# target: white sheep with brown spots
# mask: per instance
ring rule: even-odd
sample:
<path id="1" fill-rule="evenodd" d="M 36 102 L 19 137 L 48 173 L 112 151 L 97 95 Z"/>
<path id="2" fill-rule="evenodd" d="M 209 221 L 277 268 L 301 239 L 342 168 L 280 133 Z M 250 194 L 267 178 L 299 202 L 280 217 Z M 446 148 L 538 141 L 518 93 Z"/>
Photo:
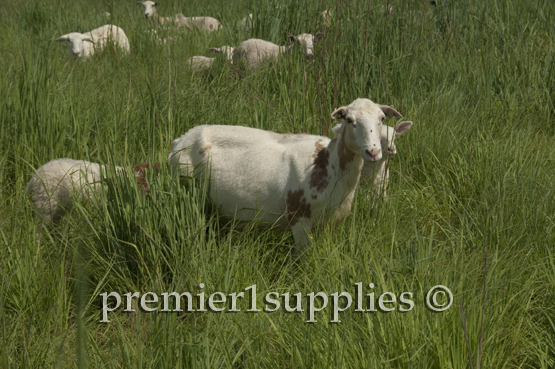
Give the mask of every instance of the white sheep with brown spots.
<path id="1" fill-rule="evenodd" d="M 389 158 L 397 154 L 396 146 L 394 141 L 396 137 L 405 133 L 411 128 L 413 122 L 408 121 L 404 121 L 397 124 L 394 128 L 384 125 L 382 129 L 381 139 L 382 153 L 382 159 L 375 162 L 365 162 L 361 172 L 360 184 L 369 184 L 375 196 L 379 196 L 386 197 L 386 191 L 389 181 Z M 337 135 L 341 127 L 339 124 L 332 128 L 332 132 Z"/>
<path id="2" fill-rule="evenodd" d="M 176 28 L 185 27 L 190 30 L 194 29 L 205 30 L 211 32 L 218 30 L 222 27 L 221 23 L 216 19 L 208 16 L 200 17 L 185 17 L 181 12 L 171 17 L 162 17 L 157 13 L 156 8 L 160 3 L 151 1 L 145 1 L 143 2 L 137 2 L 137 5 L 140 5 L 144 7 L 146 19 L 150 19 L 155 20 L 158 24 L 163 25 L 174 24 Z"/>
<path id="3" fill-rule="evenodd" d="M 287 38 L 289 45 L 283 46 L 279 46 L 271 42 L 259 39 L 251 39 L 244 41 L 238 45 L 233 56 L 234 63 L 239 63 L 244 60 L 251 69 L 255 69 L 266 63 L 276 63 L 281 55 L 286 53 L 293 49 L 303 53 L 308 58 L 314 57 L 314 43 L 323 37 L 325 33 L 318 33 L 314 35 L 304 33 L 297 36 L 289 35 Z"/>
<path id="4" fill-rule="evenodd" d="M 58 42 L 68 42 L 68 55 L 71 57 L 77 57 L 86 58 L 92 55 L 96 51 L 100 50 L 111 40 L 117 46 L 127 53 L 130 53 L 130 47 L 128 39 L 124 31 L 120 28 L 114 25 L 106 25 L 85 33 L 77 33 L 77 32 L 66 34 L 55 40 Z"/>
<path id="5" fill-rule="evenodd" d="M 40 224 L 37 230 L 37 238 L 39 238 L 43 229 L 49 230 L 58 223 L 66 213 L 72 209 L 75 200 L 82 200 L 91 199 L 98 194 L 100 188 L 102 176 L 106 177 L 112 169 L 107 166 L 82 160 L 77 160 L 66 158 L 52 160 L 39 167 L 31 177 L 26 187 L 26 194 L 31 197 Z M 148 193 L 148 184 L 145 177 L 145 171 L 150 168 L 148 163 L 142 163 L 133 167 L 139 189 L 144 193 Z M 118 175 L 124 175 L 125 171 L 123 167 L 114 166 L 113 171 Z M 159 170 L 160 166 L 158 163 L 154 165 L 154 169 Z"/>
<path id="6" fill-rule="evenodd" d="M 376 162 L 382 159 L 381 136 L 382 122 L 385 117 L 400 117 L 399 113 L 390 106 L 378 105 L 367 99 L 358 99 L 349 105 L 339 108 L 332 113 L 332 119 L 342 120 L 337 137 L 332 140 L 326 137 L 304 134 L 278 134 L 273 132 L 239 126 L 200 125 L 190 129 L 187 133 L 173 141 L 171 152 L 168 159 L 171 167 L 182 175 L 210 179 L 210 196 L 221 215 L 241 221 L 257 221 L 260 226 L 276 226 L 285 230 L 292 229 L 298 252 L 303 252 L 310 243 L 310 230 L 329 221 L 337 223 L 344 219 L 350 212 L 353 198 L 364 162 Z"/>

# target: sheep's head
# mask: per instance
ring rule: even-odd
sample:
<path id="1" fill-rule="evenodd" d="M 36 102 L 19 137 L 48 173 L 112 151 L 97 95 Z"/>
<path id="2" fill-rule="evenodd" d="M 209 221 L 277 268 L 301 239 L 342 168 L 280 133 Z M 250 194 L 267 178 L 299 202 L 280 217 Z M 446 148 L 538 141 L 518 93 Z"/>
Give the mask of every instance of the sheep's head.
<path id="1" fill-rule="evenodd" d="M 159 4 L 159 2 L 147 1 L 143 1 L 145 2 L 137 2 L 137 5 L 141 5 L 144 7 L 145 11 L 145 16 L 147 19 L 151 18 L 155 13 L 156 15 L 156 8 Z"/>
<path id="2" fill-rule="evenodd" d="M 60 37 L 55 41 L 59 42 L 66 41 L 68 42 L 68 55 L 71 57 L 89 57 L 89 48 L 84 44 L 87 42 L 94 44 L 94 41 L 87 36 L 83 34 L 79 33 L 70 33 Z"/>
<path id="3" fill-rule="evenodd" d="M 211 52 L 223 54 L 226 59 L 227 60 L 231 61 L 232 59 L 233 54 L 236 48 L 234 47 L 227 46 L 223 46 L 219 48 L 211 48 L 209 49 Z"/>
<path id="4" fill-rule="evenodd" d="M 358 153 L 366 161 L 379 161 L 382 157 L 382 140 L 383 120 L 387 117 L 402 117 L 399 113 L 390 106 L 375 104 L 371 100 L 359 98 L 348 106 L 339 108 L 332 113 L 331 117 L 335 120 L 343 120 L 339 132 L 339 146 L 343 145 L 353 153 Z"/>
<path id="5" fill-rule="evenodd" d="M 297 36 L 289 35 L 287 37 L 287 42 L 294 42 L 293 47 L 297 50 L 303 52 L 306 57 L 310 59 L 314 57 L 314 43 L 324 37 L 324 33 L 321 32 L 314 35 L 304 33 Z"/>

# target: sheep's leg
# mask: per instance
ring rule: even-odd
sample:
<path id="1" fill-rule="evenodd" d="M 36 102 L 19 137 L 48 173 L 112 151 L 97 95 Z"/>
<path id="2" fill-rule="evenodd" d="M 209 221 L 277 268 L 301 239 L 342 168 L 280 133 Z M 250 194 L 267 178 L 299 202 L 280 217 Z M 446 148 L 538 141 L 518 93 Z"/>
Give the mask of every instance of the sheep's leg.
<path id="1" fill-rule="evenodd" d="M 292 254 L 296 257 L 304 255 L 311 244 L 310 233 L 310 224 L 308 219 L 304 218 L 298 218 L 298 222 L 291 227 L 293 234 L 295 242 L 295 249 Z"/>

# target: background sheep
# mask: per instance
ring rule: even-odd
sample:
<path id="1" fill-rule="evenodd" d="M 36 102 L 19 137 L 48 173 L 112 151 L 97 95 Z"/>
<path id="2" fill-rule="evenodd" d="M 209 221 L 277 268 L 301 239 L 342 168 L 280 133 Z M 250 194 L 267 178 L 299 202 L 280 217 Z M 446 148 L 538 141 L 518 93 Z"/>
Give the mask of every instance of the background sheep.
<path id="1" fill-rule="evenodd" d="M 186 65 L 196 72 L 205 72 L 209 70 L 212 66 L 216 59 L 217 58 L 212 57 L 200 56 L 194 56 L 186 60 Z M 222 54 L 227 60 L 232 62 L 232 56 L 235 49 L 234 47 L 227 46 L 223 46 L 220 48 L 212 48 L 208 49 L 212 52 Z"/>
<path id="2" fill-rule="evenodd" d="M 106 44 L 111 39 L 115 44 L 127 53 L 130 52 L 129 40 L 122 29 L 113 25 L 104 25 L 104 26 L 82 34 L 80 33 L 70 33 L 62 36 L 56 40 L 57 42 L 66 41 L 68 42 L 68 55 L 71 57 L 79 57 L 86 58 L 94 54 L 95 50 L 101 50 Z"/>
<path id="3" fill-rule="evenodd" d="M 277 62 L 279 55 L 287 52 L 292 49 L 298 50 L 303 52 L 306 57 L 313 58 L 314 41 L 320 40 L 324 35 L 322 32 L 315 35 L 309 34 L 301 34 L 297 36 L 289 35 L 286 39 L 292 43 L 286 46 L 279 46 L 271 42 L 259 39 L 251 39 L 244 41 L 236 47 L 233 57 L 234 64 L 242 60 L 246 61 L 251 69 L 255 69 L 267 62 Z"/>
<path id="4" fill-rule="evenodd" d="M 40 224 L 37 234 L 39 238 L 42 228 L 50 229 L 59 222 L 66 213 L 72 209 L 74 200 L 92 199 L 99 189 L 102 176 L 106 177 L 111 167 L 82 160 L 75 160 L 67 158 L 53 160 L 43 165 L 33 174 L 26 187 L 26 195 L 31 196 Z M 135 166 L 133 170 L 137 179 L 138 187 L 144 194 L 148 193 L 148 183 L 146 182 L 145 171 L 149 169 L 149 163 L 142 163 Z M 118 175 L 124 174 L 124 168 L 116 166 L 112 168 Z M 160 165 L 156 164 L 154 168 L 159 170 Z"/>
<path id="5" fill-rule="evenodd" d="M 152 19 L 156 20 L 158 24 L 175 24 L 177 28 L 183 27 L 183 26 L 189 29 L 193 29 L 206 30 L 210 32 L 215 31 L 221 28 L 220 22 L 216 19 L 212 17 L 185 17 L 181 12 L 172 17 L 162 17 L 157 14 L 156 7 L 161 3 L 150 1 L 145 1 L 143 2 L 137 2 L 137 5 L 142 5 L 145 10 L 145 17 L 148 19 Z"/>

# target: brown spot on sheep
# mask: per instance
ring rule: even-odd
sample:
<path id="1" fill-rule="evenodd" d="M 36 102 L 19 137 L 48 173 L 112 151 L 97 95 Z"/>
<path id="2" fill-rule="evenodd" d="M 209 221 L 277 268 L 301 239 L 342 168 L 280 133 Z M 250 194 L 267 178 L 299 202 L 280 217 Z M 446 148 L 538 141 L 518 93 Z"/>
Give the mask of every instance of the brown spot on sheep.
<path id="1" fill-rule="evenodd" d="M 144 195 L 147 195 L 149 191 L 149 187 L 148 183 L 146 179 L 146 172 L 151 169 L 149 163 L 146 162 L 135 165 L 132 170 L 136 173 L 136 177 L 138 188 Z M 160 163 L 155 163 L 152 169 L 159 173 L 160 170 Z"/>
<path id="2" fill-rule="evenodd" d="M 211 145 L 207 145 L 207 146 L 202 149 L 201 149 L 198 151 L 200 155 L 204 157 L 207 151 L 209 151 L 211 149 Z"/>
<path id="3" fill-rule="evenodd" d="M 321 143 L 321 141 L 317 141 L 315 144 L 315 151 L 312 156 L 314 159 L 313 166 L 314 166 L 309 183 L 310 189 L 316 189 L 317 192 L 321 192 L 327 188 L 329 181 L 327 168 L 329 159 L 329 152 Z"/>
<path id="4" fill-rule="evenodd" d="M 301 189 L 294 191 L 289 190 L 287 194 L 286 204 L 287 208 L 288 216 L 288 220 L 291 226 L 295 225 L 298 221 L 298 218 L 311 218 L 311 211 L 310 204 L 307 203 L 304 197 L 304 191 Z"/>
<path id="5" fill-rule="evenodd" d="M 354 160 L 354 153 L 350 150 L 348 148 L 345 143 L 345 134 L 341 135 L 341 138 L 338 143 L 338 147 L 339 165 L 341 170 L 345 170 L 345 169 L 347 165 L 348 164 Z"/>

